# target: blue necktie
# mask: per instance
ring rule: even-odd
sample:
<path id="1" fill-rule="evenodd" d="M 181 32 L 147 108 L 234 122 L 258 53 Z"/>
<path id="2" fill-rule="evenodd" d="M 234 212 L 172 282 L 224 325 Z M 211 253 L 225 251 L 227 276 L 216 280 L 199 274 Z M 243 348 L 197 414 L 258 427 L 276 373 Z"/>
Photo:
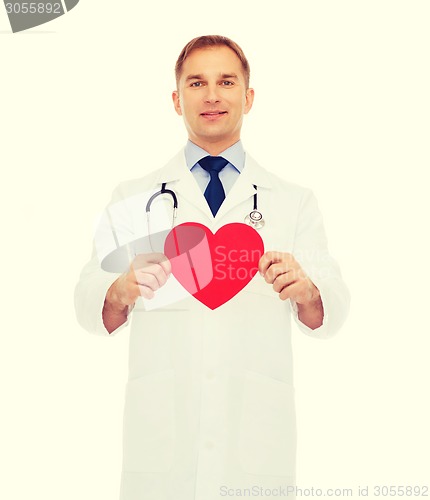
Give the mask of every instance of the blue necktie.
<path id="1" fill-rule="evenodd" d="M 204 195 L 208 203 L 214 218 L 225 198 L 225 193 L 221 182 L 219 178 L 219 172 L 230 162 L 222 157 L 216 156 L 207 156 L 198 161 L 200 166 L 210 174 L 210 181 L 204 193 Z"/>

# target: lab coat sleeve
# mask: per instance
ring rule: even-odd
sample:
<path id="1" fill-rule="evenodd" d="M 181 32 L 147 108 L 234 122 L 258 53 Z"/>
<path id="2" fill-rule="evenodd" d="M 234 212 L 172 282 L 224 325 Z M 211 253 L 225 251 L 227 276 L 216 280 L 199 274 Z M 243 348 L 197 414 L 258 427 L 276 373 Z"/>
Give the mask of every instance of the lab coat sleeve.
<path id="1" fill-rule="evenodd" d="M 305 190 L 302 198 L 298 216 L 293 254 L 295 258 L 319 290 L 324 310 L 323 324 L 313 331 L 299 320 L 297 304 L 291 300 L 293 316 L 299 328 L 305 334 L 317 338 L 325 339 L 333 336 L 341 327 L 345 321 L 349 310 L 350 296 L 348 289 L 342 278 L 339 266 L 329 253 L 323 221 L 316 198 L 310 190 Z"/>
<path id="2" fill-rule="evenodd" d="M 100 335 L 109 335 L 104 325 L 102 317 L 102 312 L 107 291 L 111 285 L 121 274 L 106 272 L 101 269 L 97 255 L 94 256 L 84 267 L 81 273 L 79 281 L 75 289 L 75 309 L 77 318 L 80 325 L 89 332 Z M 128 324 L 128 321 L 122 325 L 111 333 L 110 335 L 115 335 Z"/>
<path id="3" fill-rule="evenodd" d="M 112 233 L 110 226 L 106 221 L 106 216 L 111 206 L 116 208 L 114 213 L 118 216 L 119 212 L 118 207 L 122 210 L 121 218 L 125 221 L 128 220 L 124 211 L 125 204 L 121 202 L 121 185 L 114 190 L 111 202 L 106 208 L 95 232 L 92 256 L 90 260 L 84 267 L 81 272 L 80 277 L 75 289 L 74 299 L 76 316 L 79 323 L 88 332 L 100 335 L 109 335 L 113 336 L 128 325 L 130 313 L 132 308 L 129 308 L 127 321 L 122 325 L 110 334 L 106 329 L 103 322 L 102 312 L 107 291 L 112 284 L 121 274 L 104 271 L 100 264 L 103 253 L 108 253 Z M 132 233 L 126 222 L 121 226 L 122 238 L 127 232 Z"/>

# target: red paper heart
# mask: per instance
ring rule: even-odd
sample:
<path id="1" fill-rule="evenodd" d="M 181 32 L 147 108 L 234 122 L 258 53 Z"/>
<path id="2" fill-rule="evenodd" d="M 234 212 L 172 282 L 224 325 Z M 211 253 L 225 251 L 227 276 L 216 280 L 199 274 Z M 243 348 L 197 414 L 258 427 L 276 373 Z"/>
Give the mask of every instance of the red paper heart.
<path id="1" fill-rule="evenodd" d="M 243 223 L 233 223 L 225 225 L 214 234 L 205 225 L 190 222 L 174 227 L 167 236 L 164 247 L 164 252 L 171 262 L 173 275 L 189 293 L 212 310 L 217 308 L 228 301 L 241 291 L 257 272 L 259 259 L 264 252 L 264 244 L 256 230 Z"/>

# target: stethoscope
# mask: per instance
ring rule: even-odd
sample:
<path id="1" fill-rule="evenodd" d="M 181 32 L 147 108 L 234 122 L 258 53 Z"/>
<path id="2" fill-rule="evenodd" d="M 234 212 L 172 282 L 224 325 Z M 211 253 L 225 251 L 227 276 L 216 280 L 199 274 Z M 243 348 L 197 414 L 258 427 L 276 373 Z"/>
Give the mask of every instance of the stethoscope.
<path id="1" fill-rule="evenodd" d="M 172 227 L 174 227 L 178 209 L 178 202 L 177 197 L 174 191 L 170 189 L 166 189 L 166 183 L 162 183 L 161 190 L 153 194 L 149 199 L 146 205 L 146 212 L 148 223 L 148 229 L 150 226 L 150 215 L 151 205 L 155 198 L 161 195 L 170 195 L 173 201 Z M 255 191 L 253 205 L 253 210 L 248 214 L 244 217 L 244 222 L 252 227 L 257 230 L 261 229 L 265 225 L 265 221 L 262 214 L 258 209 L 257 186 L 253 184 Z"/>

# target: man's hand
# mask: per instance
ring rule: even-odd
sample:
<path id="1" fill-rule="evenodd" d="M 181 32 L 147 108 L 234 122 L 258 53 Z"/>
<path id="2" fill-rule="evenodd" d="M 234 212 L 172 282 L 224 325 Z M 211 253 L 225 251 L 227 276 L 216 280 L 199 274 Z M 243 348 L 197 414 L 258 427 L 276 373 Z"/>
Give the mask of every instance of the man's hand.
<path id="1" fill-rule="evenodd" d="M 103 321 L 106 328 L 110 333 L 126 321 L 128 308 L 131 304 L 132 306 L 140 295 L 148 300 L 154 297 L 154 292 L 165 284 L 171 272 L 171 266 L 170 262 L 164 254 L 158 253 L 144 254 L 136 256 L 130 266 L 129 271 L 120 276 L 111 286 L 107 292 L 103 312 Z"/>
<path id="2" fill-rule="evenodd" d="M 324 313 L 319 291 L 318 289 L 302 269 L 300 265 L 291 254 L 283 252 L 269 251 L 264 254 L 260 259 L 258 269 L 263 276 L 266 282 L 273 285 L 273 290 L 278 293 L 281 300 L 291 299 L 298 304 L 298 314 L 300 321 L 312 329 L 317 328 L 322 325 Z"/>

